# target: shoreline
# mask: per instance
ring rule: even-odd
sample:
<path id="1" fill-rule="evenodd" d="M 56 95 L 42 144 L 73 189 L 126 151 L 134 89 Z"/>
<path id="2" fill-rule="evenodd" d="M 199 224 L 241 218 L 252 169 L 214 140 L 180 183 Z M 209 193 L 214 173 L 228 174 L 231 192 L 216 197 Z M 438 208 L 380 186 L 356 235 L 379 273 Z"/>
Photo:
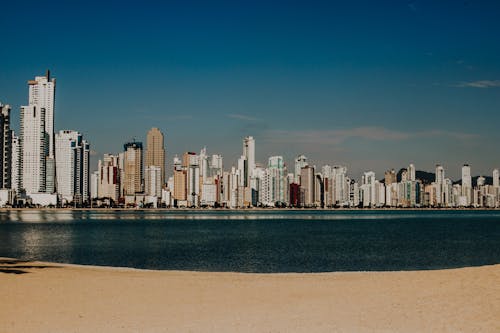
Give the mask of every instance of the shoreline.
<path id="1" fill-rule="evenodd" d="M 63 208 L 49 208 L 45 207 L 33 208 L 7 208 L 0 208 L 0 212 L 23 211 L 87 211 L 110 212 L 116 211 L 139 212 L 225 212 L 282 212 L 341 212 L 350 211 L 355 212 L 390 211 L 463 211 L 467 212 L 474 211 L 500 211 L 500 208 L 485 208 L 487 207 L 471 208 L 464 207 L 458 208 L 449 207 L 437 208 L 430 207 L 416 208 L 389 207 L 375 208 L 261 208 L 257 207 L 251 208 L 240 208 L 236 209 L 220 208 L 75 208 L 71 207 Z"/>
<path id="2" fill-rule="evenodd" d="M 298 273 L 243 273 L 221 272 L 166 271 L 37 262 L 20 262 L 14 259 L 0 258 L 0 297 L 8 301 L 0 303 L 0 332 L 76 332 L 89 331 L 122 332 L 328 332 L 336 331 L 345 332 L 411 332 L 434 331 L 444 332 L 471 331 L 494 332 L 499 330 L 500 296 L 500 264 L 465 268 L 425 271 Z"/>
<path id="3" fill-rule="evenodd" d="M 398 273 L 436 272 L 445 271 L 469 269 L 495 267 L 500 268 L 500 263 L 490 264 L 475 266 L 466 266 L 447 268 L 425 269 L 395 270 L 351 271 L 335 271 L 313 272 L 251 272 L 229 271 L 213 271 L 191 270 L 169 269 L 157 269 L 139 268 L 123 266 L 107 266 L 83 264 L 65 263 L 59 262 L 31 260 L 25 260 L 17 258 L 3 257 L 0 256 L 0 263 L 3 261 L 13 261 L 21 263 L 39 264 L 44 265 L 66 267 L 74 268 L 118 271 L 145 272 L 168 273 L 212 274 L 221 275 L 244 275 L 267 276 L 284 276 L 319 275 L 346 274 L 363 274 Z"/>

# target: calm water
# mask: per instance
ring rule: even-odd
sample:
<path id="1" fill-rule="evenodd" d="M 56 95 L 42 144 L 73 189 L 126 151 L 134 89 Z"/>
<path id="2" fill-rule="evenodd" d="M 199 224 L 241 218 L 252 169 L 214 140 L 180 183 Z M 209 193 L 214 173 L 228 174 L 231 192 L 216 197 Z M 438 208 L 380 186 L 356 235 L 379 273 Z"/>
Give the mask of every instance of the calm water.
<path id="1" fill-rule="evenodd" d="M 330 212 L 308 211 L 210 212 L 128 212 L 69 212 L 17 211 L 0 213 L 0 256 L 56 262 L 155 269 L 256 272 L 305 272 L 435 269 L 500 263 L 500 211 L 340 211 Z"/>

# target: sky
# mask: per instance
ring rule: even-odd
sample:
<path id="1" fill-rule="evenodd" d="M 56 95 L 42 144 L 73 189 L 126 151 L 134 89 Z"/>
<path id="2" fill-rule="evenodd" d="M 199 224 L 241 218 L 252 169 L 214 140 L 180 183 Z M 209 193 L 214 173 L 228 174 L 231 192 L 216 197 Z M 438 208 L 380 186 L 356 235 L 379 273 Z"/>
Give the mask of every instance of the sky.
<path id="1" fill-rule="evenodd" d="M 3 3 L 0 24 L 0 102 L 11 105 L 14 128 L 18 127 L 20 106 L 28 103 L 27 81 L 50 70 L 57 79 L 55 128 L 79 130 L 91 142 L 93 153 L 92 170 L 102 153 L 122 151 L 124 143 L 134 139 L 143 142 L 150 127 L 159 127 L 164 134 L 169 168 L 174 155 L 207 147 L 208 153 L 223 153 L 225 169 L 230 168 L 241 154 L 243 136 L 255 137 L 257 161 L 265 164 L 269 156 L 282 154 L 292 170 L 294 156 L 305 154 L 314 165 L 339 164 L 348 166 L 351 176 L 358 177 L 363 171 L 374 170 L 381 179 L 385 170 L 415 164 L 418 170 L 433 171 L 436 163 L 444 164 L 449 176 L 459 178 L 462 163 L 470 163 L 474 175 L 490 175 L 493 168 L 500 167 L 500 11 L 499 1 L 238 1 L 11 1 Z"/>

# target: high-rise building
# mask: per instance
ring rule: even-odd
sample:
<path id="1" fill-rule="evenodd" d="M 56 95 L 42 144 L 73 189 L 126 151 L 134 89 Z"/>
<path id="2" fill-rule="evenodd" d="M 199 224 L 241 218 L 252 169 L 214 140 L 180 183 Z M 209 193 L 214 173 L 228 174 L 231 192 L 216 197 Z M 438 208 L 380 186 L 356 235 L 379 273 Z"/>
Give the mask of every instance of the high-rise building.
<path id="1" fill-rule="evenodd" d="M 494 169 L 493 172 L 493 187 L 500 187 L 500 176 L 499 169 Z"/>
<path id="2" fill-rule="evenodd" d="M 152 165 L 145 168 L 145 181 L 146 187 L 145 191 L 147 195 L 159 197 L 160 199 L 161 195 L 162 186 L 161 177 L 161 168 L 158 166 Z"/>
<path id="3" fill-rule="evenodd" d="M 99 160 L 98 165 L 98 169 L 97 192 L 95 193 L 97 198 L 108 198 L 114 201 L 114 202 L 118 202 L 120 195 L 120 168 L 119 155 L 105 154 L 104 153 L 103 160 Z"/>
<path id="4" fill-rule="evenodd" d="M 147 134 L 146 154 L 145 161 L 145 168 L 156 166 L 160 168 L 160 177 L 159 181 L 162 187 L 165 181 L 165 159 L 164 136 L 158 128 L 154 127 Z"/>
<path id="5" fill-rule="evenodd" d="M 55 96 L 56 80 L 50 76 L 50 71 L 47 71 L 46 76 L 38 76 L 33 80 L 28 81 L 29 89 L 29 106 L 36 106 L 38 110 L 44 109 L 44 133 L 46 137 L 46 152 L 44 174 L 44 192 L 53 193 L 56 191 L 55 171 L 55 159 L 54 122 Z"/>
<path id="6" fill-rule="evenodd" d="M 295 183 L 300 184 L 301 169 L 308 165 L 307 158 L 307 157 L 303 155 L 299 155 L 295 160 Z"/>
<path id="7" fill-rule="evenodd" d="M 21 119 L 20 124 L 20 138 L 21 154 L 20 158 L 21 178 L 21 187 L 25 190 L 27 194 L 36 193 L 41 193 L 46 192 L 46 160 L 48 148 L 48 141 L 46 137 L 45 124 L 45 108 L 40 108 L 36 105 L 30 105 L 28 106 L 22 106 L 20 115 Z"/>
<path id="8" fill-rule="evenodd" d="M 17 192 L 21 189 L 21 178 L 20 171 L 21 173 L 20 162 L 20 152 L 21 154 L 19 137 L 15 135 L 14 131 L 10 131 L 12 132 L 12 137 L 11 141 L 12 145 L 11 168 L 11 188 Z"/>
<path id="9" fill-rule="evenodd" d="M 462 188 L 466 187 L 467 188 L 472 188 L 471 167 L 467 164 L 464 164 L 462 168 Z"/>
<path id="10" fill-rule="evenodd" d="M 446 188 L 445 179 L 445 172 L 444 167 L 438 164 L 436 165 L 435 174 L 435 180 L 434 185 L 435 187 L 434 196 L 431 200 L 432 205 L 440 206 L 444 206 L 446 202 L 446 192 L 449 190 Z"/>
<path id="11" fill-rule="evenodd" d="M 174 179 L 173 198 L 178 202 L 187 202 L 187 167 L 184 167 L 179 158 L 175 155 L 173 164 L 174 166 Z M 187 160 L 186 163 L 190 163 Z"/>
<path id="12" fill-rule="evenodd" d="M 186 152 L 183 156 L 183 167 L 186 168 L 186 174 L 187 178 L 186 183 L 186 187 L 188 206 L 194 207 L 198 207 L 200 202 L 200 173 L 199 156 L 192 152 Z"/>
<path id="13" fill-rule="evenodd" d="M 315 200 L 315 176 L 314 167 L 307 165 L 301 169 L 300 178 L 301 179 L 300 186 L 300 201 L 303 206 L 308 207 L 313 207 Z"/>
<path id="14" fill-rule="evenodd" d="M 210 171 L 211 176 L 217 176 L 222 177 L 223 173 L 223 159 L 222 155 L 218 154 L 213 154 L 211 160 L 210 167 L 211 173 Z"/>
<path id="15" fill-rule="evenodd" d="M 243 143 L 243 155 L 245 158 L 247 162 L 244 176 L 246 180 L 245 186 L 248 187 L 250 183 L 250 179 L 256 166 L 255 163 L 255 141 L 253 137 L 249 136 L 244 138 Z"/>
<path id="16" fill-rule="evenodd" d="M 385 185 L 388 186 L 392 184 L 397 182 L 397 177 L 396 173 L 394 169 L 392 169 L 387 171 L 386 171 L 384 176 L 385 180 Z"/>
<path id="17" fill-rule="evenodd" d="M 461 186 L 462 194 L 463 198 L 464 196 L 465 204 L 466 206 L 470 206 L 472 202 L 472 184 L 471 169 L 469 165 L 468 164 L 464 164 L 462 168 L 462 188 Z"/>
<path id="18" fill-rule="evenodd" d="M 285 203 L 284 176 L 284 161 L 282 156 L 272 156 L 268 158 L 269 181 L 269 201 L 273 203 L 273 204 L 277 202 L 281 203 Z"/>
<path id="19" fill-rule="evenodd" d="M 408 174 L 408 180 L 411 181 L 416 181 L 416 170 L 414 164 L 410 164 L 407 170 Z"/>
<path id="20" fill-rule="evenodd" d="M 0 189 L 10 189 L 12 184 L 11 180 L 12 174 L 12 132 L 10 128 L 10 115 L 11 107 L 8 105 L 3 105 L 0 102 L 0 159 L 1 157 L 0 166 Z"/>
<path id="21" fill-rule="evenodd" d="M 375 174 L 372 170 L 368 172 L 365 172 L 362 178 L 362 183 L 361 187 L 362 197 L 363 206 L 368 207 L 373 207 L 378 205 L 378 195 L 377 182 Z"/>
<path id="22" fill-rule="evenodd" d="M 69 202 L 82 203 L 88 201 L 89 197 L 89 144 L 83 138 L 82 134 L 76 131 L 68 130 L 61 130 L 56 134 L 55 139 L 56 172 L 58 188 L 58 193 L 64 201 Z"/>
<path id="23" fill-rule="evenodd" d="M 137 193 L 142 193 L 143 191 L 142 180 L 143 182 L 143 171 L 142 156 L 143 146 L 141 142 L 137 142 L 129 142 L 124 145 L 124 162 L 123 160 L 124 168 L 124 195 L 134 195 Z"/>

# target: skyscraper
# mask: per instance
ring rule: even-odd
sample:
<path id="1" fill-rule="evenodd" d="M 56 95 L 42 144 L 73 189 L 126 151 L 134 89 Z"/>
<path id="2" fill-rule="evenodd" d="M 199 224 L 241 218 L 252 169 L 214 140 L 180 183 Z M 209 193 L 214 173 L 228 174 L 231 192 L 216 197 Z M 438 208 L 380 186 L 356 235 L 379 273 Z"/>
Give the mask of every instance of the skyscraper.
<path id="1" fill-rule="evenodd" d="M 54 121 L 55 97 L 56 79 L 50 77 L 50 71 L 47 70 L 46 76 L 38 76 L 33 80 L 28 81 L 29 89 L 29 106 L 36 106 L 38 110 L 44 109 L 44 133 L 46 137 L 46 152 L 44 176 L 45 179 L 44 192 L 50 193 L 54 193 L 56 189 L 55 176 L 55 160 Z"/>
<path id="2" fill-rule="evenodd" d="M 250 184 L 250 179 L 253 175 L 253 172 L 255 168 L 255 141 L 253 137 L 249 136 L 244 138 L 243 143 L 243 155 L 245 158 L 247 162 L 244 172 L 245 172 L 244 176 L 246 179 L 245 183 L 245 187 L 248 187 Z"/>
<path id="3" fill-rule="evenodd" d="M 462 196 L 465 197 L 465 202 L 468 207 L 471 204 L 472 200 L 472 183 L 471 170 L 469 165 L 468 164 L 464 164 L 462 168 Z"/>
<path id="4" fill-rule="evenodd" d="M 444 169 L 441 165 L 437 164 L 436 166 L 435 173 L 435 184 L 434 182 L 435 190 L 435 197 L 431 200 L 434 205 L 441 206 L 445 205 L 445 196 L 447 188 L 446 189 L 445 177 L 445 173 Z"/>
<path id="5" fill-rule="evenodd" d="M 37 105 L 21 106 L 20 136 L 21 156 L 20 155 L 21 181 L 21 187 L 25 190 L 27 194 L 46 192 L 46 159 L 48 148 L 48 141 L 46 137 L 45 124 L 45 108 L 39 108 Z"/>
<path id="6" fill-rule="evenodd" d="M 313 207 L 315 200 L 315 174 L 314 167 L 307 165 L 301 169 L 300 180 L 301 178 L 300 187 L 300 197 L 301 195 L 300 201 L 303 206 L 308 207 Z"/>
<path id="7" fill-rule="evenodd" d="M 301 169 L 308 165 L 307 158 L 307 157 L 303 155 L 299 155 L 295 160 L 295 183 L 300 184 Z"/>
<path id="8" fill-rule="evenodd" d="M 20 180 L 21 182 L 21 178 L 20 171 L 21 173 L 20 162 L 20 156 L 21 150 L 19 137 L 15 135 L 14 131 L 11 131 L 12 135 L 11 143 L 12 143 L 11 167 L 11 188 L 17 192 L 19 192 L 21 185 Z"/>
<path id="9" fill-rule="evenodd" d="M 494 169 L 493 172 L 493 186 L 496 187 L 500 187 L 500 182 L 499 180 L 500 176 L 499 169 Z"/>
<path id="10" fill-rule="evenodd" d="M 146 185 L 145 191 L 147 195 L 154 196 L 161 198 L 161 191 L 162 187 L 161 178 L 161 168 L 155 165 L 151 165 L 145 168 L 145 187 Z"/>
<path id="11" fill-rule="evenodd" d="M 11 189 L 12 165 L 12 132 L 10 128 L 10 113 L 11 109 L 9 105 L 3 105 L 0 102 L 0 159 L 1 157 L 0 166 L 0 189 Z"/>
<path id="12" fill-rule="evenodd" d="M 145 168 L 148 168 L 152 166 L 156 166 L 160 168 L 160 177 L 159 181 L 162 187 L 165 182 L 165 155 L 164 140 L 164 136 L 158 128 L 154 127 L 147 133 L 146 155 L 145 162 Z M 146 184 L 146 187 L 149 187 L 149 184 Z"/>
<path id="13" fill-rule="evenodd" d="M 55 139 L 56 172 L 58 188 L 58 194 L 67 202 L 73 202 L 82 203 L 88 201 L 89 193 L 89 144 L 83 138 L 82 134 L 76 131 L 68 130 L 61 130 L 56 134 Z"/>
<path id="14" fill-rule="evenodd" d="M 416 170 L 414 164 L 410 164 L 407 170 L 408 174 L 408 180 L 411 181 L 416 181 Z"/>
<path id="15" fill-rule="evenodd" d="M 142 193 L 143 191 L 142 180 L 143 182 L 143 167 L 142 156 L 143 146 L 141 142 L 137 142 L 129 142 L 124 145 L 124 186 L 123 190 L 125 195 L 134 195 L 137 193 Z"/>
<path id="16" fill-rule="evenodd" d="M 284 203 L 285 202 L 284 189 L 284 161 L 282 156 L 272 156 L 268 158 L 269 181 L 269 201 L 274 204 L 275 202 Z"/>
<path id="17" fill-rule="evenodd" d="M 187 167 L 183 166 L 180 159 L 176 155 L 174 158 L 174 181 L 173 198 L 177 201 L 177 205 L 179 205 L 179 202 L 187 202 Z"/>

